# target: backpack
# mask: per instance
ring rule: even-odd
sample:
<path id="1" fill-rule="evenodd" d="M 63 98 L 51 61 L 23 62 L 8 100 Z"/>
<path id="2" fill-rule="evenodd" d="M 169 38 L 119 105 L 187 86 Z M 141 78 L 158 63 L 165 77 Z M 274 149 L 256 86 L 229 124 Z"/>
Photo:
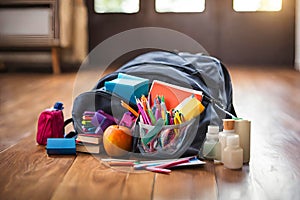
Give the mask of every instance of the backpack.
<path id="1" fill-rule="evenodd" d="M 105 90 L 104 87 L 105 82 L 115 79 L 121 73 L 149 79 L 150 84 L 154 80 L 158 80 L 180 86 L 202 91 L 203 95 L 202 103 L 205 107 L 205 111 L 194 122 L 187 139 L 178 150 L 178 151 L 172 154 L 143 154 L 142 157 L 155 158 L 160 158 L 165 159 L 198 154 L 205 139 L 208 125 L 218 125 L 222 130 L 222 119 L 235 117 L 236 115 L 232 101 L 232 88 L 230 76 L 224 65 L 217 59 L 213 57 L 201 54 L 194 54 L 183 52 L 178 53 L 163 51 L 153 51 L 139 56 L 130 61 L 114 72 L 107 75 L 100 79 L 92 90 L 81 94 L 74 100 L 72 115 L 74 128 L 77 133 L 82 133 L 81 121 L 82 115 L 85 111 L 89 110 L 93 111 L 102 110 L 120 120 L 126 111 L 120 104 L 121 98 Z M 138 146 L 140 138 L 135 134 L 132 153 L 140 153 Z M 137 108 L 136 105 L 130 105 L 134 108 Z M 138 127 L 134 132 L 139 132 Z"/>

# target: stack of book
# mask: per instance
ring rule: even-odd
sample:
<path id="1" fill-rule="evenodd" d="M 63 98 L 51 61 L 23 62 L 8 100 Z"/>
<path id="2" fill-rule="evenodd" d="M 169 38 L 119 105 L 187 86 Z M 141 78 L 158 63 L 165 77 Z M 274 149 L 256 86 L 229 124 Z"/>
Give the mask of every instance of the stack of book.
<path id="1" fill-rule="evenodd" d="M 96 134 L 95 132 L 97 128 L 92 121 L 96 113 L 96 112 L 89 111 L 85 111 L 83 114 L 82 119 L 82 128 L 83 132 L 78 134 L 76 140 L 76 150 L 77 152 L 94 153 L 100 153 L 100 145 L 102 142 L 102 137 L 100 134 Z"/>
<path id="2" fill-rule="evenodd" d="M 102 137 L 101 135 L 93 134 L 78 134 L 76 141 L 76 150 L 77 152 L 92 153 L 100 153 L 100 145 L 102 142 Z"/>

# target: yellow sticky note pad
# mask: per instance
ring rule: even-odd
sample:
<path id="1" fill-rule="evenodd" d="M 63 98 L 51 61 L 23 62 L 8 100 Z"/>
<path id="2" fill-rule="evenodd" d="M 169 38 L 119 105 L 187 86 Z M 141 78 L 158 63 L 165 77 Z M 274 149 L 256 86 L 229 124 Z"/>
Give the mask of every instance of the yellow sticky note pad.
<path id="1" fill-rule="evenodd" d="M 205 108 L 202 104 L 197 98 L 193 97 L 188 97 L 187 99 L 183 101 L 181 105 L 178 107 L 180 107 L 179 111 L 183 114 L 185 122 L 186 121 L 190 120 L 195 117 L 196 117 L 201 114 L 204 110 Z"/>

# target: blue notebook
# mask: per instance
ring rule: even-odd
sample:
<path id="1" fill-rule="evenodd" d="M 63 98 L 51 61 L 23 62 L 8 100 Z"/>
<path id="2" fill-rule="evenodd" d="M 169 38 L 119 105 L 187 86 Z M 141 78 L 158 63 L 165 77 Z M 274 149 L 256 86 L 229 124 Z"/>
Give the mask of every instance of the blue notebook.
<path id="1" fill-rule="evenodd" d="M 52 155 L 58 155 L 56 154 L 65 155 L 72 155 L 76 154 L 76 147 L 75 138 L 48 138 L 47 141 L 47 145 L 46 150 L 47 148 L 47 154 Z"/>
<path id="2" fill-rule="evenodd" d="M 147 96 L 148 95 L 149 85 L 149 80 L 147 79 L 142 78 L 125 74 L 119 72 L 118 77 L 118 78 L 111 81 L 106 81 L 105 84 L 105 88 L 106 90 L 115 94 L 119 96 L 128 102 L 135 103 L 136 103 L 135 98 L 135 97 L 139 98 L 143 95 Z"/>

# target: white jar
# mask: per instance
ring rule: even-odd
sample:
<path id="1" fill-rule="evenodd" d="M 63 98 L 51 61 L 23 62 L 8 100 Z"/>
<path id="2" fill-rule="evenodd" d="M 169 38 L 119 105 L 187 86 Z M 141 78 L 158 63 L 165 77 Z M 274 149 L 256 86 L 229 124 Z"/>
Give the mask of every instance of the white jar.
<path id="1" fill-rule="evenodd" d="M 218 134 L 219 132 L 219 127 L 217 126 L 210 125 L 209 124 L 208 129 L 206 136 L 206 139 L 203 145 L 203 156 L 207 159 L 212 159 L 210 160 L 216 159 L 216 160 L 220 159 L 220 146 Z"/>
<path id="2" fill-rule="evenodd" d="M 243 150 L 239 145 L 239 136 L 237 135 L 230 135 L 232 136 L 227 136 L 227 145 L 224 150 L 223 159 L 223 163 L 226 168 L 231 169 L 238 169 L 242 168 L 243 164 Z"/>

